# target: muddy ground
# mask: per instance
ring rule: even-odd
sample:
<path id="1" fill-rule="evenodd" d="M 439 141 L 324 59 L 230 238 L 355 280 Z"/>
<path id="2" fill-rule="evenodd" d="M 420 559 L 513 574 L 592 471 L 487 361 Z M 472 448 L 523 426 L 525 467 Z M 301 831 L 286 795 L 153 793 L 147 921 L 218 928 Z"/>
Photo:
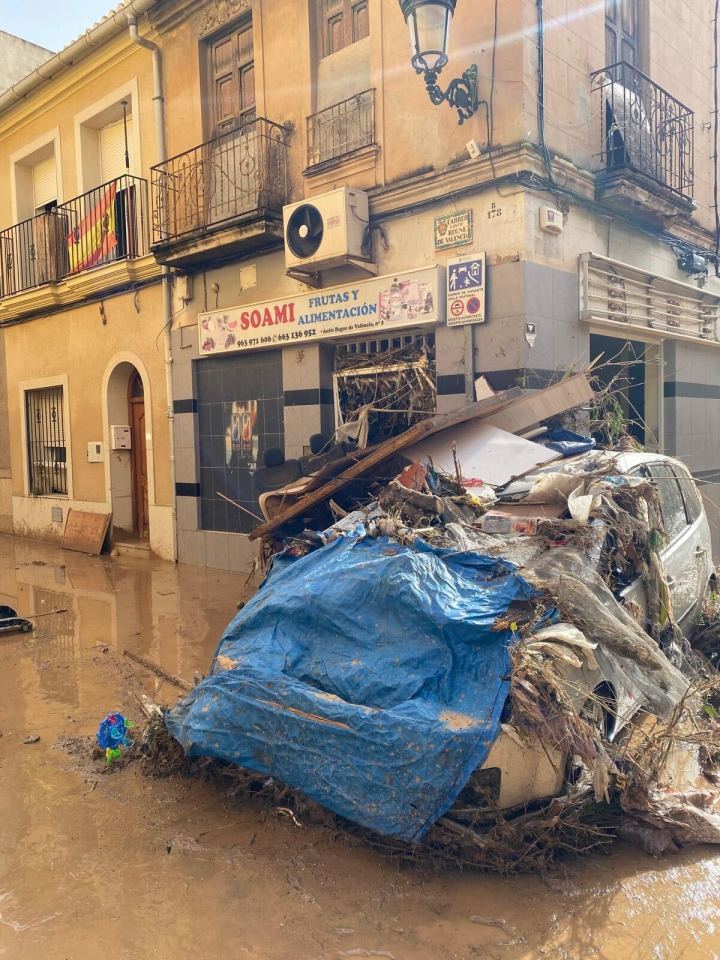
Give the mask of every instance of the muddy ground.
<path id="1" fill-rule="evenodd" d="M 147 779 L 134 764 L 109 775 L 68 748 L 68 740 L 93 734 L 102 715 L 113 709 L 133 710 L 122 652 L 127 646 L 190 681 L 196 671 L 206 672 L 217 638 L 243 596 L 243 580 L 235 575 L 147 560 L 86 558 L 45 545 L 0 537 L 0 603 L 10 603 L 26 615 L 64 608 L 69 612 L 40 619 L 33 638 L 0 638 L 0 956 L 14 960 L 135 960 L 227 957 L 254 960 L 472 960 L 528 960 L 532 958 L 626 960 L 711 960 L 720 954 L 720 856 L 710 850 L 688 851 L 660 862 L 619 845 L 611 855 L 563 863 L 547 878 L 504 879 L 454 871 L 435 872 L 399 864 L 318 826 L 299 826 L 270 808 L 229 796 L 212 783 Z M 172 703 L 178 692 L 146 675 L 141 680 L 150 695 Z"/>

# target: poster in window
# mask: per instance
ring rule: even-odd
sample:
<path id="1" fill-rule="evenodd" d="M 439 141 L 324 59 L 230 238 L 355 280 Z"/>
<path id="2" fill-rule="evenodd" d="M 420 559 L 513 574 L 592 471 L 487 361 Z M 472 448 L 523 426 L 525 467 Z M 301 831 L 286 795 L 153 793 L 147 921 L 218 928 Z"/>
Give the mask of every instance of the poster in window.
<path id="1" fill-rule="evenodd" d="M 258 407 L 257 399 L 247 401 L 237 401 L 231 404 L 230 418 L 227 426 L 226 437 L 226 465 L 232 469 L 247 469 L 254 471 L 257 466 L 259 447 L 259 435 L 257 431 Z"/>

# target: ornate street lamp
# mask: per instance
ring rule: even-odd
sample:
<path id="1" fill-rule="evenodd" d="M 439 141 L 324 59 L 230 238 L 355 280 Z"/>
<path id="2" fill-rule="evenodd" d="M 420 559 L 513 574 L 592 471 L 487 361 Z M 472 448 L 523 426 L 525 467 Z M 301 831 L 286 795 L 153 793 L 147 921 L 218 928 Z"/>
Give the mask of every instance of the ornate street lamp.
<path id="1" fill-rule="evenodd" d="M 450 25 L 458 0 L 399 0 L 401 9 L 409 28 L 412 54 L 412 65 L 417 73 L 423 75 L 432 104 L 438 105 L 446 101 L 458 111 L 460 125 L 478 110 L 477 66 L 473 65 L 463 73 L 462 77 L 451 81 L 446 91 L 442 91 L 437 82 L 438 76 L 449 61 L 447 53 Z"/>

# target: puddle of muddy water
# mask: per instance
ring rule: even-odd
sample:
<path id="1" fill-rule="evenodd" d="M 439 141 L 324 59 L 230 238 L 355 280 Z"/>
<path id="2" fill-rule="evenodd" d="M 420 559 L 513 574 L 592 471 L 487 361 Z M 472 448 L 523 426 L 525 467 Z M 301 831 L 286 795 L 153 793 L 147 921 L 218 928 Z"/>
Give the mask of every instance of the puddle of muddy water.
<path id="1" fill-rule="evenodd" d="M 163 960 L 221 956 L 267 960 L 333 960 L 350 957 L 408 960 L 530 960 L 539 957 L 614 960 L 714 960 L 719 957 L 720 858 L 709 851 L 690 851 L 660 862 L 622 848 L 610 856 L 572 862 L 548 878 L 507 879 L 452 872 L 434 874 L 395 863 L 320 828 L 296 824 L 270 810 L 227 795 L 212 783 L 146 779 L 134 765 L 110 774 L 55 745 L 59 738 L 91 737 L 105 712 L 120 709 L 132 716 L 135 708 L 117 667 L 127 647 L 191 682 L 196 671 L 206 672 L 218 638 L 245 592 L 242 576 L 145 560 L 89 558 L 40 544 L 0 537 L 0 600 L 26 614 L 68 611 L 41 619 L 32 638 L 0 639 L 0 957 L 15 960 L 46 958 L 134 960 L 139 957 Z M 178 692 L 150 675 L 141 676 L 148 694 L 172 703 Z M 27 735 L 40 736 L 38 743 L 24 745 Z"/>

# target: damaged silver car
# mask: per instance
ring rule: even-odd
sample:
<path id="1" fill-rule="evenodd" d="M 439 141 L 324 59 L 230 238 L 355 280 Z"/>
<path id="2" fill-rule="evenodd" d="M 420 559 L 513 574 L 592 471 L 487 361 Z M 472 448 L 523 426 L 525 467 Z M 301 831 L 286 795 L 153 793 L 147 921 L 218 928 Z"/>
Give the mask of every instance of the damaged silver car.
<path id="1" fill-rule="evenodd" d="M 566 690 L 579 711 L 583 711 L 611 742 L 640 710 L 668 709 L 666 702 L 682 695 L 683 676 L 675 668 L 682 657 L 683 638 L 671 627 L 678 626 L 689 640 L 708 591 L 714 589 L 716 574 L 712 559 L 710 528 L 699 491 L 684 463 L 655 453 L 597 451 L 544 467 L 499 491 L 496 510 L 524 519 L 534 515 L 545 520 L 546 534 L 554 518 L 567 517 L 588 528 L 585 549 L 568 551 L 562 540 L 550 551 L 533 536 L 483 537 L 486 550 L 517 562 L 531 581 L 541 583 L 553 578 L 553 589 L 566 589 L 568 603 L 573 604 L 572 591 L 584 591 L 577 608 L 594 609 L 593 623 L 581 632 L 575 624 L 561 624 L 535 635 L 543 642 L 569 643 L 567 662 L 562 666 Z M 502 731 L 475 782 L 503 810 L 556 794 L 562 789 L 568 770 L 568 756 L 541 743 L 517 737 L 509 710 Z M 656 491 L 662 529 L 656 553 L 660 565 L 655 577 L 640 575 L 637 559 L 602 513 L 602 488 L 638 488 L 649 482 Z M 625 659 L 602 643 L 594 656 L 574 647 L 598 628 L 607 611 L 609 628 L 645 633 L 649 656 L 655 654 L 662 677 Z"/>

